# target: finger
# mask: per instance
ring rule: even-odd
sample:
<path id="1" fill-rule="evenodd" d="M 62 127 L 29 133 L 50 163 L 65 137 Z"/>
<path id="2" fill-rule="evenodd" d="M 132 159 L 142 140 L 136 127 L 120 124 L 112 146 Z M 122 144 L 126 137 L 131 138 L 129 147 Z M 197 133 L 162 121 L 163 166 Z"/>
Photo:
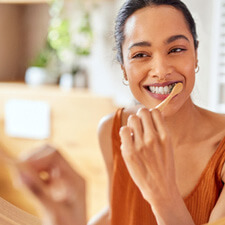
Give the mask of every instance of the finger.
<path id="1" fill-rule="evenodd" d="M 70 165 L 60 153 L 60 152 L 55 149 L 54 147 L 47 145 L 45 145 L 33 151 L 31 155 L 27 156 L 26 156 L 21 160 L 29 164 L 32 168 L 38 172 L 39 172 L 41 177 L 46 177 L 50 175 L 56 173 L 52 173 L 53 170 L 53 172 L 57 170 L 57 168 L 60 168 L 61 175 L 64 175 L 74 173 L 73 169 Z"/>
<path id="2" fill-rule="evenodd" d="M 54 168 L 54 165 L 52 164 L 59 164 L 54 162 L 56 157 L 56 155 L 55 157 L 57 151 L 53 148 L 47 145 L 46 145 L 39 148 L 35 149 L 36 150 L 31 152 L 33 153 L 24 157 L 24 155 L 22 160 L 19 160 L 23 163 L 29 166 L 29 167 L 32 171 L 34 175 L 35 176 L 40 178 L 43 182 L 48 183 L 49 183 L 52 178 L 52 172 Z"/>
<path id="3" fill-rule="evenodd" d="M 130 147 L 133 146 L 133 136 L 132 134 L 133 132 L 131 128 L 127 126 L 123 126 L 123 128 L 122 126 L 119 133 L 121 140 L 121 150 L 123 151 L 127 151 L 132 148 Z"/>
<path id="4" fill-rule="evenodd" d="M 141 142 L 142 143 L 143 134 L 143 130 L 142 123 L 140 119 L 137 115 L 132 115 L 130 116 L 129 116 L 127 125 L 131 128 L 133 133 L 133 138 L 134 142 L 138 148 Z"/>
<path id="5" fill-rule="evenodd" d="M 50 166 L 49 164 L 51 163 L 58 153 L 56 149 L 48 145 L 45 145 L 31 151 L 31 154 L 21 155 L 20 160 L 27 163 L 31 166 L 37 170 L 42 170 L 49 167 Z"/>
<path id="6" fill-rule="evenodd" d="M 46 188 L 44 184 L 36 174 L 25 164 L 22 164 L 18 165 L 18 171 L 20 178 L 22 182 L 28 189 L 29 190 L 44 204 L 48 204 L 50 201 Z"/>
<path id="7" fill-rule="evenodd" d="M 159 136 L 162 141 L 166 141 L 169 135 L 169 133 L 165 125 L 163 117 L 161 113 L 158 109 L 153 109 L 152 112 L 152 116 L 157 132 Z"/>
<path id="8" fill-rule="evenodd" d="M 34 171 L 25 164 L 21 164 L 18 168 L 19 168 L 19 173 L 21 181 L 26 185 L 26 186 L 39 200 L 41 202 L 47 207 L 51 205 L 51 204 L 55 202 L 56 204 L 58 202 L 62 203 L 74 201 L 74 197 L 76 197 L 75 193 L 71 193 L 69 190 L 70 185 L 65 183 L 65 179 L 58 177 L 53 179 L 47 183 L 44 183 Z"/>
<path id="9" fill-rule="evenodd" d="M 145 108 L 142 108 L 142 109 L 138 111 L 138 114 L 141 119 L 143 128 L 144 137 L 147 138 L 151 138 L 156 135 L 156 130 L 154 122 L 152 118 L 151 112 L 149 112 L 149 110 Z"/>
<path id="10" fill-rule="evenodd" d="M 70 205 L 70 201 L 74 201 L 74 195 L 70 195 L 69 199 L 67 194 L 72 194 L 65 191 L 65 186 L 60 187 L 59 184 L 55 185 L 46 186 L 45 184 L 40 181 L 38 177 L 33 174 L 32 174 L 31 170 L 20 170 L 19 174 L 22 182 L 27 188 L 41 204 L 45 209 L 45 210 L 50 212 L 55 210 L 53 209 L 63 204 L 61 204 L 61 203 L 65 204 L 69 203 Z M 60 203 L 60 205 L 56 204 Z"/>
<path id="11" fill-rule="evenodd" d="M 51 201 L 57 202 L 74 201 L 74 197 L 78 196 L 76 193 L 77 188 L 80 189 L 84 186 L 84 179 L 80 175 L 80 174 L 76 172 L 64 158 L 56 149 L 50 146 L 44 146 L 39 148 L 23 162 L 28 164 L 32 172 L 35 179 L 39 179 L 45 185 L 46 193 Z M 35 193 L 39 191 L 38 187 L 35 184 L 29 188 Z M 73 187 L 76 187 L 75 192 Z M 70 197 L 67 195 L 70 194 Z M 41 186 L 40 189 L 41 192 Z"/>
<path id="12" fill-rule="evenodd" d="M 135 149 L 133 137 L 130 135 L 132 130 L 131 129 L 130 127 L 126 126 L 125 126 L 120 129 L 120 135 L 122 144 L 121 146 L 121 150 L 124 161 L 127 167 L 130 172 L 134 170 L 137 172 L 138 170 L 139 172 L 139 166 L 142 165 L 141 160 L 139 160 L 139 158 L 135 153 L 137 152 L 133 150 Z M 133 157 L 134 156 L 136 157 Z"/>

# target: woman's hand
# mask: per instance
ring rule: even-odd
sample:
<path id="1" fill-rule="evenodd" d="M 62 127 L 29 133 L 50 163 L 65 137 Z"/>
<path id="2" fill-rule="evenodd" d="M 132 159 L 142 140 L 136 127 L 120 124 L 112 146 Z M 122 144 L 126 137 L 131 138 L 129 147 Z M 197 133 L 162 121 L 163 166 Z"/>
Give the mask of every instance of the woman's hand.
<path id="1" fill-rule="evenodd" d="M 21 180 L 38 199 L 42 204 L 45 210 L 44 220 L 44 224 L 53 225 L 82 225 L 86 224 L 85 185 L 84 179 L 75 171 L 72 168 L 66 160 L 61 155 L 57 150 L 49 146 L 44 146 L 37 151 L 28 158 L 19 164 L 19 169 Z"/>
<path id="2" fill-rule="evenodd" d="M 174 162 L 173 149 L 169 133 L 166 129 L 162 115 L 158 110 L 152 110 L 151 112 L 147 109 L 143 108 L 138 111 L 137 115 L 131 115 L 128 119 L 128 125 L 121 128 L 120 133 L 122 143 L 121 148 L 123 158 L 130 174 L 133 180 L 140 190 L 144 198 L 153 205 L 156 202 L 169 199 L 170 195 L 170 188 L 176 187 L 175 176 Z"/>

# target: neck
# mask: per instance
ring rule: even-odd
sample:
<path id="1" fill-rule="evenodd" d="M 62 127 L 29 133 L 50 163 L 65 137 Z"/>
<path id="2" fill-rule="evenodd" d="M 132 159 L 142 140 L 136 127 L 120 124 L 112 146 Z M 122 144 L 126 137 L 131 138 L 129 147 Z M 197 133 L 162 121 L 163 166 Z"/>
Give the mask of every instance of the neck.
<path id="1" fill-rule="evenodd" d="M 166 126 L 167 126 L 171 135 L 173 144 L 174 146 L 178 146 L 182 143 L 187 143 L 194 140 L 195 138 L 194 139 L 195 132 L 198 127 L 198 125 L 197 125 L 201 118 L 201 114 L 198 107 L 194 105 L 194 104 L 190 98 L 186 101 L 186 102 L 179 110 L 179 111 L 171 116 L 165 117 Z"/>

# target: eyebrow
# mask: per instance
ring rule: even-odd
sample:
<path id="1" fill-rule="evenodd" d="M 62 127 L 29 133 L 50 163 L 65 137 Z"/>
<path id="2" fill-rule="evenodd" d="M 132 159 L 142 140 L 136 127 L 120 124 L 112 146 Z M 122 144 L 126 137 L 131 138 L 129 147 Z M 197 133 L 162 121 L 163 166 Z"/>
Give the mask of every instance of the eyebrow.
<path id="1" fill-rule="evenodd" d="M 151 43 L 146 41 L 140 41 L 142 42 L 138 42 L 133 44 L 129 47 L 129 50 L 134 47 L 138 46 L 143 47 L 151 47 Z"/>
<path id="2" fill-rule="evenodd" d="M 189 39 L 184 35 L 174 35 L 170 37 L 164 42 L 167 44 L 169 44 L 175 41 L 180 39 L 184 39 L 188 41 L 189 43 Z"/>
<path id="3" fill-rule="evenodd" d="M 174 35 L 170 37 L 164 42 L 167 44 L 169 44 L 175 41 L 180 39 L 184 39 L 189 42 L 189 40 L 186 36 L 182 35 Z M 140 41 L 142 42 L 138 42 L 133 44 L 129 47 L 129 50 L 132 48 L 137 46 L 142 47 L 151 47 L 152 45 L 150 42 L 146 41 Z"/>

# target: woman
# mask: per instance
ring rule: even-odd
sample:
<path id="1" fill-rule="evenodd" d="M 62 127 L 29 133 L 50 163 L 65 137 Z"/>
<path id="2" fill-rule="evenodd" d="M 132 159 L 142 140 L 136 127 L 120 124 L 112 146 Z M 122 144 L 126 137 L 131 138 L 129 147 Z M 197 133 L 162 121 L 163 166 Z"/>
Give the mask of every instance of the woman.
<path id="1" fill-rule="evenodd" d="M 128 81 L 131 90 L 134 96 L 141 104 L 136 107 L 129 109 L 121 109 L 113 116 L 108 117 L 103 120 L 100 127 L 100 143 L 107 167 L 110 181 L 110 206 L 106 214 L 91 224 L 132 225 L 165 225 L 183 224 L 182 225 L 202 224 L 213 221 L 225 216 L 225 192 L 223 185 L 225 178 L 225 169 L 224 165 L 225 155 L 225 117 L 205 110 L 194 105 L 190 97 L 195 81 L 195 70 L 198 66 L 197 50 L 198 44 L 194 20 L 185 5 L 180 0 L 127 0 L 121 9 L 117 18 L 116 30 L 115 34 L 118 52 L 118 59 L 124 74 L 124 79 Z M 173 98 L 162 113 L 154 109 L 160 102 L 166 98 L 171 90 L 171 85 L 179 82 L 183 84 L 183 91 Z"/>
<path id="2" fill-rule="evenodd" d="M 113 115 L 105 117 L 101 122 L 99 129 L 99 140 L 108 171 L 110 192 L 110 202 L 109 207 L 88 223 L 92 225 L 110 224 L 115 225 L 198 225 L 217 220 L 225 216 L 225 191 L 224 187 L 225 173 L 225 117 L 198 107 L 192 101 L 190 96 L 195 82 L 195 71 L 198 66 L 197 50 L 198 44 L 195 24 L 190 13 L 184 4 L 179 0 L 128 0 L 123 5 L 117 18 L 115 35 L 118 53 L 118 59 L 124 74 L 124 79 L 128 81 L 131 91 L 140 104 L 132 108 L 126 109 L 120 109 Z M 183 90 L 171 100 L 162 113 L 154 108 L 168 96 L 175 83 L 183 83 Z"/>

